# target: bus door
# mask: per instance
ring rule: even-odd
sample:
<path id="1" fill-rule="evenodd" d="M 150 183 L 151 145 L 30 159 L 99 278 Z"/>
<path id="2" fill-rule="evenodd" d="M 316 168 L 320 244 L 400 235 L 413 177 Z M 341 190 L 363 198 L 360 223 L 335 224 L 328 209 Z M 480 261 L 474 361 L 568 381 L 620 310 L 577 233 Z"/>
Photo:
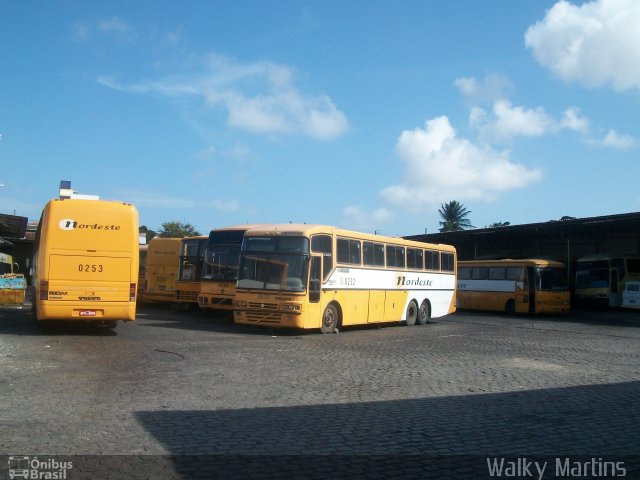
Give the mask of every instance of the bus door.
<path id="1" fill-rule="evenodd" d="M 619 306 L 621 302 L 621 296 L 619 286 L 619 279 L 620 277 L 618 268 L 611 268 L 610 275 L 610 285 L 609 306 Z"/>
<path id="2" fill-rule="evenodd" d="M 528 313 L 535 313 L 536 301 L 536 291 L 537 283 L 536 285 L 535 267 L 527 267 L 527 274 L 529 289 L 529 294 L 528 296 L 529 304 Z"/>

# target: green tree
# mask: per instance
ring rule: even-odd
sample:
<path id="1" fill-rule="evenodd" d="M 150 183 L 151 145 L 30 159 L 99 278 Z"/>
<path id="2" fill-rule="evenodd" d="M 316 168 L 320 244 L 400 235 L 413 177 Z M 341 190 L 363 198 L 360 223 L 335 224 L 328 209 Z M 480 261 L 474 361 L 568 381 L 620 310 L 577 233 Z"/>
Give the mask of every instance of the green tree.
<path id="1" fill-rule="evenodd" d="M 470 228 L 475 228 L 467 217 L 471 212 L 466 209 L 462 204 L 454 200 L 441 205 L 439 212 L 442 219 L 439 223 L 441 224 L 440 232 L 458 231 Z"/>
<path id="2" fill-rule="evenodd" d="M 139 233 L 141 234 L 145 234 L 146 238 L 146 243 L 148 244 L 150 240 L 156 236 L 157 236 L 157 232 L 154 231 L 143 225 L 139 227 Z"/>
<path id="3" fill-rule="evenodd" d="M 190 236 L 196 236 L 201 235 L 195 228 L 195 227 L 188 223 L 185 223 L 174 221 L 163 223 L 159 232 L 158 233 L 158 237 L 175 237 L 180 238 Z"/>
<path id="4" fill-rule="evenodd" d="M 489 224 L 489 228 L 493 228 L 509 226 L 510 224 L 510 222 L 495 222 L 490 225 Z"/>

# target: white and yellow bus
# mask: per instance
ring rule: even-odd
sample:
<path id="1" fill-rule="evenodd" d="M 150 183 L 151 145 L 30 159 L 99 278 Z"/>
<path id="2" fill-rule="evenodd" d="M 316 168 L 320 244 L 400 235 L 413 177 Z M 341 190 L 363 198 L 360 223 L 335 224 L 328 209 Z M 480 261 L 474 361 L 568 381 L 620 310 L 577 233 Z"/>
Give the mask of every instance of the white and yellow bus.
<path id="1" fill-rule="evenodd" d="M 206 245 L 208 240 L 208 236 L 195 236 L 182 238 L 181 243 L 179 261 L 178 276 L 175 287 L 175 301 L 179 304 L 188 307 L 198 307 L 198 298 L 201 288 L 201 281 L 204 253 Z"/>
<path id="2" fill-rule="evenodd" d="M 173 303 L 175 298 L 175 290 L 178 273 L 181 239 L 170 237 L 157 237 L 150 240 L 148 245 L 145 272 L 144 303 Z"/>
<path id="3" fill-rule="evenodd" d="M 238 323 L 274 327 L 292 327 L 306 329 L 320 329 L 324 333 L 336 332 L 341 327 L 360 324 L 404 321 L 407 325 L 426 324 L 431 317 L 438 317 L 455 312 L 456 252 L 453 246 L 430 244 L 345 230 L 330 226 L 283 224 L 246 230 L 242 246 L 235 300 L 234 321 Z"/>
<path id="4" fill-rule="evenodd" d="M 246 225 L 231 226 L 212 230 L 209 235 L 205 252 L 201 282 L 201 288 L 198 300 L 200 308 L 205 310 L 232 311 L 236 285 L 241 244 L 246 230 L 260 226 L 256 224 L 244 224 Z"/>
<path id="5" fill-rule="evenodd" d="M 630 255 L 621 255 L 606 253 L 586 256 L 578 259 L 576 267 L 575 298 L 578 304 L 588 304 L 605 307 L 617 307 L 621 305 L 624 283 L 628 281 L 640 280 L 640 256 Z"/>
<path id="6" fill-rule="evenodd" d="M 32 274 L 34 315 L 38 323 L 56 319 L 84 320 L 101 323 L 111 328 L 115 328 L 117 320 L 134 321 L 136 312 L 136 292 L 138 277 L 139 254 L 138 235 L 138 213 L 134 206 L 128 203 L 95 200 L 65 199 L 50 201 L 44 208 L 36 234 L 35 251 Z"/>
<path id="7" fill-rule="evenodd" d="M 556 261 L 536 259 L 521 259 L 517 260 L 505 259 L 503 260 L 479 260 L 458 262 L 457 306 L 461 309 L 467 309 L 505 312 L 509 314 L 521 313 L 566 314 L 570 308 L 570 293 L 567 280 L 567 270 L 564 264 Z"/>

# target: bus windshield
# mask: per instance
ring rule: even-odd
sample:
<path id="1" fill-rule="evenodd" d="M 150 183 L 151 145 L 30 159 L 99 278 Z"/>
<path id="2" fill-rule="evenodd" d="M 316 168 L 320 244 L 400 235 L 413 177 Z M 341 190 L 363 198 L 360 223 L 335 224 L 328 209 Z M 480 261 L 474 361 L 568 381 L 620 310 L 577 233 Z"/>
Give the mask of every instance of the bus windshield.
<path id="1" fill-rule="evenodd" d="M 542 267 L 536 269 L 536 287 L 538 291 L 564 291 L 568 290 L 568 282 L 566 269 L 561 267 L 548 267 L 544 268 Z"/>
<path id="2" fill-rule="evenodd" d="M 606 260 L 595 261 L 579 262 L 578 264 L 576 276 L 576 288 L 608 288 L 609 284 L 609 262 Z"/>
<path id="3" fill-rule="evenodd" d="M 309 258 L 309 241 L 306 237 L 282 236 L 274 237 L 246 237 L 243 242 L 238 281 L 238 288 L 293 291 L 298 292 L 305 291 L 307 282 Z"/>
<path id="4" fill-rule="evenodd" d="M 205 253 L 203 279 L 217 281 L 235 281 L 237 278 L 237 274 L 240 251 L 240 244 L 236 245 L 220 245 L 210 246 Z"/>

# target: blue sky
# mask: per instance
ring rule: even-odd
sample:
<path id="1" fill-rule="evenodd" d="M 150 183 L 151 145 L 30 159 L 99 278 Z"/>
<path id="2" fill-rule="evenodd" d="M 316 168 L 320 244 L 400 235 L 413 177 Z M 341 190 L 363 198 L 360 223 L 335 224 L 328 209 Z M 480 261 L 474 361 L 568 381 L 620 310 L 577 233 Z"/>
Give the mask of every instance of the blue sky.
<path id="1" fill-rule="evenodd" d="M 635 0 L 554 1 L 462 0 L 345 1 L 329 0 L 36 2 L 4 2 L 0 9 L 0 212 L 38 218 L 45 203 L 56 196 L 60 179 L 70 180 L 76 192 L 135 203 L 142 224 L 157 230 L 164 221 L 187 221 L 206 234 L 211 228 L 240 223 L 287 222 L 323 223 L 392 236 L 438 231 L 439 205 L 455 199 L 470 209 L 470 222 L 478 228 L 505 221 L 513 224 L 640 211 L 639 168 L 640 136 L 640 3 Z"/>

